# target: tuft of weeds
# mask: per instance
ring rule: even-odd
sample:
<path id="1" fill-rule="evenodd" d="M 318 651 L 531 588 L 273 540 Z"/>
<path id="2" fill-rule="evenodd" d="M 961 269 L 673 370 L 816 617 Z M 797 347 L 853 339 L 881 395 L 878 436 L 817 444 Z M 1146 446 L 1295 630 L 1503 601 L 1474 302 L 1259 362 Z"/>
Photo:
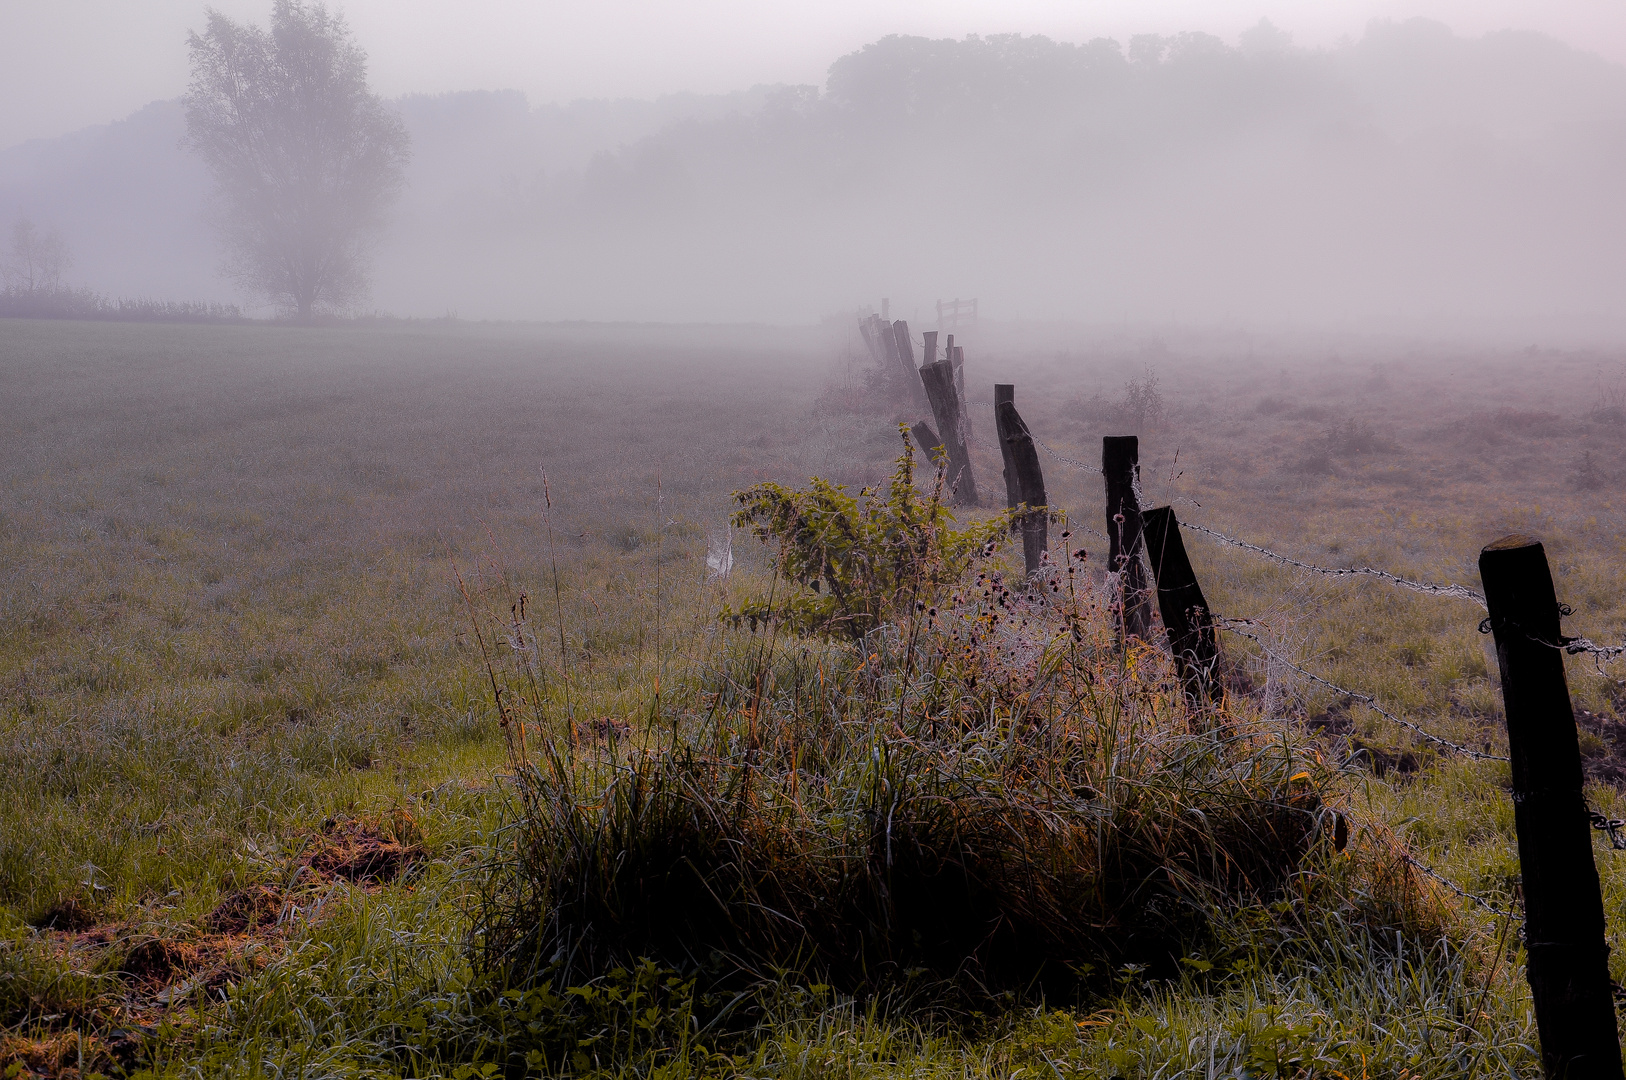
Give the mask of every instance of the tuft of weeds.
<path id="1" fill-rule="evenodd" d="M 1113 993 L 1128 974 L 1178 978 L 1184 958 L 1274 946 L 1291 956 L 1307 909 L 1334 913 L 1357 935 L 1442 935 L 1442 911 L 1423 900 L 1405 862 L 1371 830 L 1346 848 L 1347 822 L 1334 806 L 1340 773 L 1239 699 L 1192 714 L 1162 651 L 1114 637 L 1109 597 L 1073 552 L 1041 576 L 1014 584 L 992 567 L 958 579 L 944 574 L 857 640 L 779 649 L 776 633 L 750 636 L 703 674 L 692 707 L 661 718 L 638 737 L 581 743 L 564 732 L 529 650 L 506 691 L 490 656 L 487 671 L 503 701 L 517 813 L 512 850 L 491 866 L 475 921 L 475 971 L 500 993 L 563 995 L 648 967 L 684 987 L 698 1026 L 728 1030 L 762 1017 L 769 988 L 801 985 L 895 1009 L 972 1018 L 1021 1000 Z M 786 514 L 781 559 L 794 558 L 806 521 Z M 896 548 L 848 554 L 873 566 Z"/>

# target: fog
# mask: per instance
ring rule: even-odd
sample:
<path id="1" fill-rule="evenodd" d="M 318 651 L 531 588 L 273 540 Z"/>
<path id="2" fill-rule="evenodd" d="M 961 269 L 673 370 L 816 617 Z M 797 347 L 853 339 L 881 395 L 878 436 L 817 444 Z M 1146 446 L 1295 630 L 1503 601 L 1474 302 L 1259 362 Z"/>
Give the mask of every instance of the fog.
<path id="1" fill-rule="evenodd" d="M 372 306 L 397 315 L 491 318 L 801 323 L 890 297 L 893 316 L 930 323 L 935 299 L 977 297 L 984 318 L 1125 324 L 1619 339 L 1626 317 L 1626 67 L 1532 32 L 1459 35 L 1437 22 L 1373 22 L 1356 41 L 1305 49 L 1265 22 L 1230 42 L 1202 33 L 1071 42 L 1012 35 L 949 40 L 890 35 L 831 61 L 823 84 L 746 86 L 733 93 L 534 105 L 518 90 L 403 96 L 396 101 L 414 140 L 408 186 L 376 264 Z M 216 273 L 219 256 L 201 217 L 209 178 L 183 148 L 179 103 L 154 102 L 122 122 L 0 151 L 0 220 L 23 214 L 59 229 L 75 253 L 74 281 L 113 295 L 239 300 Z"/>

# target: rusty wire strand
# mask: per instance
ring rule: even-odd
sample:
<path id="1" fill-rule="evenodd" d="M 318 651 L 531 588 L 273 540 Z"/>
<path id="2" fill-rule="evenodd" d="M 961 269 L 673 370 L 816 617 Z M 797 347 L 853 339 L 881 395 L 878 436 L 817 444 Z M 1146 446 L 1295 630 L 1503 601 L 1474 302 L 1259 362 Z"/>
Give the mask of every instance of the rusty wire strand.
<path id="1" fill-rule="evenodd" d="M 1483 897 L 1463 889 L 1438 872 L 1407 853 L 1402 853 L 1401 857 L 1411 866 L 1417 869 L 1459 897 L 1472 902 L 1487 911 L 1500 917 L 1512 918 L 1518 914 L 1517 909 L 1505 909 L 1497 907 L 1490 901 Z"/>
<path id="2" fill-rule="evenodd" d="M 1486 606 L 1485 598 L 1481 593 L 1457 584 L 1444 584 L 1410 579 L 1379 569 L 1365 566 L 1345 568 L 1327 567 L 1306 563 L 1192 522 L 1182 521 L 1181 526 L 1210 536 L 1226 544 L 1256 553 L 1283 564 L 1326 576 L 1340 577 L 1355 576 L 1373 577 L 1393 585 L 1429 595 L 1454 597 L 1471 601 L 1482 608 Z"/>
<path id="3" fill-rule="evenodd" d="M 1605 665 L 1626 655 L 1626 645 L 1612 646 L 1601 646 L 1585 637 L 1573 637 L 1560 634 L 1556 641 L 1550 641 L 1527 632 L 1523 635 L 1534 643 L 1573 655 L 1588 655 L 1592 657 L 1598 674 L 1606 676 Z M 1493 620 L 1488 616 L 1479 623 L 1479 633 L 1488 635 L 1493 632 Z M 1575 613 L 1569 605 L 1560 603 L 1558 607 L 1560 616 L 1569 616 Z"/>
<path id="4" fill-rule="evenodd" d="M 1508 761 L 1508 757 L 1481 752 L 1443 738 L 1412 722 L 1403 719 L 1381 706 L 1372 695 L 1350 690 L 1313 673 L 1275 653 L 1260 636 L 1241 627 L 1257 625 L 1254 620 L 1214 616 L 1216 626 L 1254 641 L 1270 660 L 1282 664 L 1327 689 L 1363 704 L 1386 719 L 1421 736 L 1430 742 L 1477 760 Z"/>

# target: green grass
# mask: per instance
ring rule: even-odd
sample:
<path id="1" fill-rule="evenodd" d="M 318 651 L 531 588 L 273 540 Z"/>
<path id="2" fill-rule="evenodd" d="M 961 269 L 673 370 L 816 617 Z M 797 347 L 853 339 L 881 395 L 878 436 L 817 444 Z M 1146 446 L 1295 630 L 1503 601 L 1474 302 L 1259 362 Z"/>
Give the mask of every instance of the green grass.
<path id="1" fill-rule="evenodd" d="M 1330 1075 L 1535 1075 L 1539 1067 L 1519 951 L 1498 920 L 1417 878 L 1396 885 L 1444 911 L 1437 931 L 1389 942 L 1325 904 L 1230 918 L 1177 974 L 1114 963 L 1082 993 L 1004 998 L 971 1021 L 942 1022 L 839 985 L 786 978 L 757 987 L 752 1025 L 699 1036 L 691 1019 L 715 1007 L 651 974 L 600 972 L 599 998 L 563 1011 L 536 998 L 504 999 L 471 961 L 470 935 L 516 834 L 515 788 L 454 561 L 487 635 L 523 591 L 541 660 L 553 668 L 562 624 L 570 679 L 548 689 L 554 735 L 610 717 L 652 747 L 673 716 L 688 723 L 765 640 L 720 626 L 716 614 L 769 586 L 766 557 L 736 532 L 737 575 L 724 587 L 704 581 L 706 540 L 731 510 L 727 492 L 764 480 L 878 482 L 895 452 L 894 415 L 863 404 L 828 364 L 838 342 L 780 331 L 635 328 L 142 326 L 0 320 L 0 1057 L 41 1072 L 129 1068 L 201 1075 L 447 1075 L 502 1048 L 516 1008 L 577 1047 L 548 1070 L 736 1075 Z M 1625 431 L 1603 408 L 1619 362 L 1593 355 L 1412 357 L 1355 344 L 1337 362 L 1305 362 L 1219 343 L 1182 343 L 1156 359 L 1168 416 L 1141 430 L 1146 494 L 1195 519 L 1314 563 L 1360 563 L 1473 586 L 1477 547 L 1517 527 L 1546 539 L 1572 632 L 1619 639 L 1623 569 L 1614 489 L 1588 489 L 1580 460 L 1619 476 Z M 1217 610 L 1264 619 L 1271 647 L 1457 741 L 1500 746 L 1498 696 L 1472 606 L 1303 575 L 1191 536 L 1187 545 Z M 1422 756 L 1421 774 L 1338 773 L 1346 745 L 1294 735 L 1380 854 L 1390 835 L 1460 886 L 1507 903 L 1516 869 L 1505 767 Z M 1034 432 L 1061 452 L 1093 461 L 1114 401 L 1146 362 L 1107 343 L 1067 355 L 1017 338 L 969 344 L 973 386 L 1008 379 Z M 351 827 L 419 854 L 400 877 L 351 880 L 316 858 Z M 1263 717 L 1317 717 L 1334 703 L 1302 680 L 1250 661 Z M 1084 525 L 1100 525 L 1100 479 L 1043 460 L 1053 500 Z M 1617 977 L 1625 976 L 1626 871 L 1606 845 L 1598 848 Z M 240 933 L 217 930 L 220 903 L 256 887 L 276 893 L 278 921 Z M 849 680 L 862 656 L 784 636 L 780 662 Z M 1616 717 L 1626 691 L 1571 661 L 1577 703 Z M 1396 751 L 1412 737 L 1356 707 L 1355 735 Z M 772 708 L 783 716 L 818 713 L 820 696 L 792 678 Z M 631 1012 L 640 978 L 661 998 L 654 1018 Z M 179 948 L 172 973 L 154 975 L 152 940 Z M 1619 814 L 1617 792 L 1596 788 L 1593 805 Z M 997 467 L 981 454 L 982 487 L 997 491 Z"/>

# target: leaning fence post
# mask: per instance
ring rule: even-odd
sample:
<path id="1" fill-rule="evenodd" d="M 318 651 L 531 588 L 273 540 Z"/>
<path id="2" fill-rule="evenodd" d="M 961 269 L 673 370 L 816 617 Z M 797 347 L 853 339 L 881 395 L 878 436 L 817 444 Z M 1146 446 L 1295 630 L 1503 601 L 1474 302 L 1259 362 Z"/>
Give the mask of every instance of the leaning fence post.
<path id="1" fill-rule="evenodd" d="M 869 318 L 859 318 L 858 324 L 861 335 L 871 358 L 879 362 L 881 357 L 877 351 L 878 345 L 873 339 L 873 334 Z"/>
<path id="2" fill-rule="evenodd" d="M 1501 678 L 1510 751 L 1511 775 L 1525 912 L 1526 972 L 1532 992 L 1545 1075 L 1552 1080 L 1621 1080 L 1622 1065 L 1610 983 L 1603 906 L 1593 852 L 1589 812 L 1585 802 L 1577 730 L 1564 672 L 1559 607 L 1542 543 L 1514 534 L 1484 547 L 1479 562 Z"/>
<path id="3" fill-rule="evenodd" d="M 1218 658 L 1218 648 L 1213 618 L 1184 547 L 1177 518 L 1170 506 L 1147 509 L 1143 520 L 1145 544 L 1155 581 L 1159 609 L 1187 701 L 1194 709 L 1218 702 L 1223 695 L 1215 676 Z"/>
<path id="4" fill-rule="evenodd" d="M 1105 436 L 1103 440 L 1103 467 L 1107 504 L 1106 511 L 1109 546 L 1108 569 L 1118 573 L 1121 603 L 1120 638 L 1149 637 L 1151 616 L 1144 565 L 1142 559 L 1142 519 L 1135 486 L 1138 476 L 1138 438 L 1134 436 Z"/>
<path id="5" fill-rule="evenodd" d="M 937 422 L 937 430 L 949 457 L 948 482 L 953 490 L 955 505 L 976 506 L 979 502 L 974 477 L 971 470 L 962 424 L 962 410 L 955 384 L 953 368 L 948 361 L 940 361 L 920 368 L 920 376 Z"/>
<path id="6" fill-rule="evenodd" d="M 1029 509 L 1018 519 L 1022 533 L 1026 575 L 1031 576 L 1041 568 L 1048 541 L 1048 500 L 1037 452 L 1028 428 L 1014 406 L 1014 385 L 1002 384 L 995 388 L 995 415 L 998 438 L 1005 461 L 1008 504 L 1013 508 L 1025 504 Z"/>
<path id="7" fill-rule="evenodd" d="M 935 465 L 942 444 L 940 439 L 927 423 L 920 421 L 912 425 L 911 434 L 925 456 L 928 464 Z"/>
<path id="8" fill-rule="evenodd" d="M 901 364 L 902 359 L 899 353 L 893 326 L 882 319 L 876 316 L 873 332 L 882 350 L 882 361 L 894 370 Z"/>
<path id="9" fill-rule="evenodd" d="M 1020 500 L 1015 471 L 1013 466 L 1010 447 L 1001 435 L 999 442 L 1003 466 L 1003 474 L 1007 495 L 1007 506 L 1013 508 L 1019 504 Z M 999 406 L 1005 402 L 1014 402 L 1014 384 L 996 384 L 994 386 L 994 405 L 996 413 L 996 426 Z"/>
<path id="10" fill-rule="evenodd" d="M 899 369 L 912 381 L 916 367 L 914 359 L 912 339 L 909 333 L 907 322 L 903 320 L 898 320 L 889 327 L 889 332 L 893 334 L 900 365 Z"/>
<path id="11" fill-rule="evenodd" d="M 920 384 L 915 376 L 916 368 L 913 345 L 907 322 L 899 319 L 891 327 L 900 361 L 900 372 L 911 398 L 917 406 L 929 407 Z"/>

